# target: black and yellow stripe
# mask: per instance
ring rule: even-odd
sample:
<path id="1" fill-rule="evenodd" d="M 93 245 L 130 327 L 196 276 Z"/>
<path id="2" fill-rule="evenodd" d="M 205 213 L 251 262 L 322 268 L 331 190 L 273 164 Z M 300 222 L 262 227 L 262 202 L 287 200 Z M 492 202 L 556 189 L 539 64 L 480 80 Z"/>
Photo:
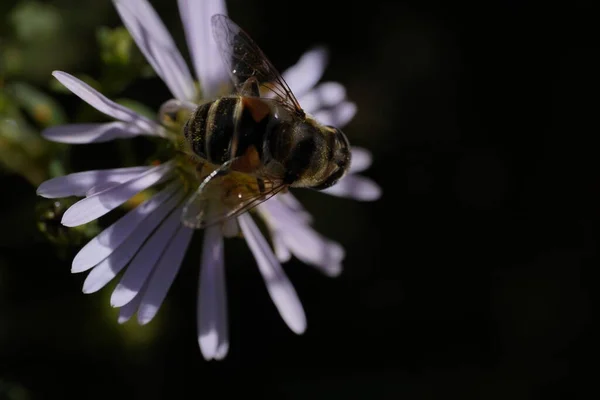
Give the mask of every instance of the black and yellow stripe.
<path id="1" fill-rule="evenodd" d="M 326 127 L 321 127 L 314 121 L 295 118 L 272 102 L 261 98 L 240 96 L 224 97 L 199 107 L 185 126 L 184 135 L 193 152 L 202 159 L 217 166 L 234 159 L 231 167 L 235 171 L 259 175 L 266 172 L 269 177 L 276 177 L 287 185 L 320 188 L 328 186 L 341 177 L 347 168 L 344 162 L 348 158 L 343 153 L 345 146 L 339 147 L 337 129 Z M 266 181 L 261 180 L 257 184 L 263 188 Z"/>
<path id="2" fill-rule="evenodd" d="M 264 162 L 264 149 L 265 141 L 272 127 L 270 123 L 272 119 L 271 111 L 268 104 L 259 99 L 237 96 L 235 97 L 225 97 L 199 107 L 194 113 L 191 119 L 185 124 L 184 133 L 185 137 L 195 154 L 211 163 L 219 165 L 235 157 L 242 157 L 250 151 L 257 153 L 260 162 Z"/>

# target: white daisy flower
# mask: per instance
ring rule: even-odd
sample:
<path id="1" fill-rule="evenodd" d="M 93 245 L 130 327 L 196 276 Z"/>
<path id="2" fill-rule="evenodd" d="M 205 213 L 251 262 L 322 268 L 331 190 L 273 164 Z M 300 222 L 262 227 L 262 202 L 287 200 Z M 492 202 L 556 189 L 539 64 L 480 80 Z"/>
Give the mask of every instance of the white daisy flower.
<path id="1" fill-rule="evenodd" d="M 153 195 L 95 237 L 79 251 L 72 263 L 72 273 L 89 271 L 83 286 L 83 293 L 97 292 L 124 270 L 111 298 L 112 306 L 120 308 L 118 322 L 123 323 L 137 313 L 137 321 L 143 325 L 151 321 L 158 311 L 180 267 L 194 231 L 180 223 L 181 212 L 190 187 L 189 178 L 183 178 L 181 163 L 176 158 L 158 165 L 79 172 L 49 180 L 39 186 L 37 193 L 46 198 L 74 196 L 85 197 L 66 210 L 61 222 L 67 227 L 79 226 L 101 217 L 143 191 L 154 190 Z M 248 212 L 222 226 L 211 226 L 204 230 L 197 312 L 199 346 L 205 359 L 221 359 L 226 356 L 229 347 L 224 262 L 224 237 L 242 234 L 255 258 L 271 299 L 285 322 L 294 333 L 301 334 L 306 330 L 306 318 L 301 302 L 280 264 L 294 256 L 330 276 L 336 276 L 341 272 L 344 253 L 342 246 L 321 236 L 311 228 L 311 216 L 289 192 L 275 196 L 251 211 L 264 220 L 271 235 L 274 252 Z M 192 105 L 219 96 L 230 82 L 212 37 L 210 19 L 213 14 L 226 14 L 225 3 L 219 0 L 201 1 L 179 0 L 178 4 L 201 93 L 173 40 L 154 10 L 146 0 L 115 0 L 114 4 L 124 23 L 144 55 L 177 100 Z M 108 123 L 73 124 L 49 128 L 42 134 L 49 140 L 71 144 L 95 143 L 146 135 L 172 140 L 175 133 L 158 120 L 150 120 L 123 106 L 116 104 L 83 82 L 64 72 L 53 72 L 54 77 L 71 91 L 96 109 L 116 120 Z M 342 127 L 354 117 L 356 106 L 346 99 L 345 87 L 335 82 L 318 83 L 326 65 L 326 50 L 317 47 L 304 54 L 296 64 L 282 74 L 305 110 L 322 123 Z M 323 192 L 328 194 L 362 200 L 376 200 L 380 195 L 380 189 L 373 181 L 355 174 L 368 168 L 371 163 L 369 151 L 353 147 L 351 172 L 337 184 Z"/>

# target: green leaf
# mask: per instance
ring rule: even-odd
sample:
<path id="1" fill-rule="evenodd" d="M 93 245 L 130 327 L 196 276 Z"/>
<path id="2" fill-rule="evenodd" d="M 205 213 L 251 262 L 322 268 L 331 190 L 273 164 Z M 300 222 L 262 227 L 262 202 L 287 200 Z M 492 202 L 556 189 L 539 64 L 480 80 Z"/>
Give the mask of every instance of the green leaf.
<path id="1" fill-rule="evenodd" d="M 7 86 L 11 90 L 18 105 L 22 107 L 28 115 L 42 127 L 50 126 L 64 123 L 66 119 L 65 114 L 60 105 L 49 96 L 31 85 L 23 82 L 16 82 Z"/>
<path id="2" fill-rule="evenodd" d="M 38 42 L 50 39 L 58 34 L 63 23 L 59 12 L 56 8 L 49 4 L 30 0 L 28 1 L 22 1 L 17 4 L 10 13 L 8 19 L 13 29 L 18 40 L 25 42 Z"/>
<path id="3" fill-rule="evenodd" d="M 123 27 L 118 27 L 113 29 L 106 27 L 100 27 L 95 34 L 100 48 L 101 58 L 106 65 L 119 65 L 124 66 L 130 64 L 132 60 L 132 51 L 135 47 L 133 40 L 128 31 Z"/>
<path id="4" fill-rule="evenodd" d="M 112 96 L 120 93 L 135 80 L 140 77 L 144 77 L 148 75 L 148 69 L 152 71 L 126 28 L 120 27 L 112 29 L 107 27 L 101 27 L 96 32 L 96 36 L 100 50 L 101 59 L 103 60 L 103 68 L 100 80 L 105 91 L 105 95 Z"/>
<path id="5" fill-rule="evenodd" d="M 12 75 L 23 69 L 24 60 L 22 51 L 16 46 L 7 44 L 0 47 L 0 77 L 4 77 Z"/>

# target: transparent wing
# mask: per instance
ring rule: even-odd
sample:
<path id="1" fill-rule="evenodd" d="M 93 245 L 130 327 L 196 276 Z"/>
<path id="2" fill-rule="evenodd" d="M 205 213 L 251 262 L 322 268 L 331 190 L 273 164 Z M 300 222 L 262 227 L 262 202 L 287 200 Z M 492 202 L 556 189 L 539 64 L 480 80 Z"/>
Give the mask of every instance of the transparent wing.
<path id="1" fill-rule="evenodd" d="M 217 169 L 206 178 L 197 190 L 188 200 L 183 210 L 182 217 L 182 223 L 190 228 L 200 229 L 239 215 L 267 200 L 288 186 L 280 181 L 273 181 L 256 177 L 229 169 Z"/>
<path id="2" fill-rule="evenodd" d="M 259 95 L 266 97 L 271 94 L 288 109 L 293 112 L 303 115 L 304 113 L 293 93 L 280 74 L 252 39 L 234 22 L 225 15 L 213 15 L 212 20 L 213 35 L 221 53 L 222 58 L 226 65 L 238 91 L 250 80 L 255 80 L 259 90 Z"/>

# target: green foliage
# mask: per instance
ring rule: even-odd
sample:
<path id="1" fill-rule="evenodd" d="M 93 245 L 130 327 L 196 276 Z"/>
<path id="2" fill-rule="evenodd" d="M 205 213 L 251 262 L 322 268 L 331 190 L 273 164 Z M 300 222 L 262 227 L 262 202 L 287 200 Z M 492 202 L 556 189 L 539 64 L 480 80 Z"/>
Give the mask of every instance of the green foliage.
<path id="1" fill-rule="evenodd" d="M 30 84 L 23 82 L 16 82 L 8 86 L 9 91 L 12 91 L 15 101 L 39 126 L 44 127 L 65 123 L 66 117 L 64 112 L 58 103 L 51 97 Z"/>
<path id="2" fill-rule="evenodd" d="M 62 22 L 60 12 L 52 5 L 35 1 L 26 1 L 18 3 L 9 15 L 8 20 L 14 31 L 16 39 L 24 43 L 30 43 L 49 40 L 55 35 L 60 34 Z"/>
<path id="3" fill-rule="evenodd" d="M 67 34 L 60 12 L 53 5 L 36 1 L 21 1 L 7 14 L 5 23 L 9 28 L 9 35 L 0 51 L 0 69 L 5 78 L 14 78 L 31 79 L 38 82 L 52 69 L 70 62 L 74 58 L 73 47 L 68 45 Z"/>
<path id="4" fill-rule="evenodd" d="M 132 49 L 135 45 L 129 33 L 124 27 L 120 27 L 113 29 L 106 27 L 102 27 L 97 30 L 96 36 L 100 47 L 100 53 L 102 61 L 107 65 L 112 65 L 127 66 L 130 62 Z"/>
<path id="5" fill-rule="evenodd" d="M 97 220 L 74 228 L 67 228 L 61 224 L 62 217 L 65 211 L 79 199 L 74 198 L 67 198 L 63 199 L 40 199 L 36 207 L 36 218 L 38 230 L 51 242 L 59 247 L 72 246 L 82 246 L 88 239 L 97 235 L 100 231 Z"/>
<path id="6" fill-rule="evenodd" d="M 17 82 L 6 85 L 0 93 L 0 165 L 23 176 L 33 185 L 37 185 L 48 178 L 47 163 L 53 158 L 60 158 L 60 154 L 64 151 L 64 146 L 48 142 L 39 135 L 39 129 L 65 121 L 64 112 L 58 103 L 50 97 L 33 86 L 22 82 Z"/>
<path id="7" fill-rule="evenodd" d="M 100 51 L 100 57 L 103 64 L 101 80 L 104 94 L 111 94 L 120 92 L 126 88 L 132 81 L 142 76 L 146 77 L 153 76 L 154 73 L 145 60 L 126 28 L 122 27 L 111 29 L 107 27 L 100 27 L 96 32 L 96 37 Z"/>
<path id="8" fill-rule="evenodd" d="M 76 165 L 70 165 L 79 148 L 47 141 L 40 134 L 43 129 L 60 124 L 100 122 L 106 120 L 105 116 L 83 102 L 73 101 L 75 108 L 68 108 L 68 102 L 61 103 L 58 96 L 65 99 L 76 97 L 50 74 L 54 70 L 65 70 L 107 96 L 149 118 L 155 118 L 155 112 L 141 103 L 121 96 L 130 84 L 141 77 L 152 77 L 154 73 L 138 49 L 127 30 L 121 26 L 114 28 L 99 25 L 104 10 L 111 9 L 110 2 L 89 4 L 98 13 L 90 13 L 88 9 L 80 16 L 77 10 L 69 6 L 68 1 L 46 2 L 28 0 L 15 2 L 13 7 L 3 14 L 3 36 L 0 42 L 0 172 L 15 173 L 25 178 L 34 188 L 49 178 L 80 170 Z M 60 224 L 61 215 L 75 199 L 37 199 L 36 218 L 38 231 L 59 249 L 79 245 L 98 233 L 99 228 L 96 222 L 69 229 Z M 132 144 L 117 143 L 115 165 L 135 165 L 137 160 Z M 78 71 L 90 71 L 89 65 L 97 70 L 88 74 Z M 88 45 L 95 38 L 97 47 Z"/>

